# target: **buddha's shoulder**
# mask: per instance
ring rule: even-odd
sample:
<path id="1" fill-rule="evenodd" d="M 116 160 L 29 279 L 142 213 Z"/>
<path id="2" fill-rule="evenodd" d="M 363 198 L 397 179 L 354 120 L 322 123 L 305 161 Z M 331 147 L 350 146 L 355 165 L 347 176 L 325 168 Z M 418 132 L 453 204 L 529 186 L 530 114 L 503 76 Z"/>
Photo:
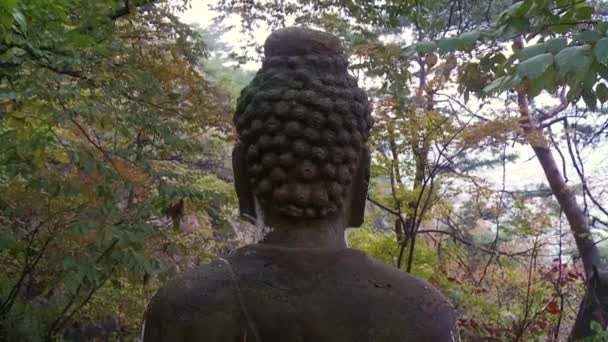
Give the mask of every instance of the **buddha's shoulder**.
<path id="1" fill-rule="evenodd" d="M 361 252 L 354 252 L 359 257 L 351 259 L 357 263 L 353 265 L 353 269 L 358 269 L 361 273 L 361 278 L 365 279 L 375 287 L 383 288 L 398 295 L 399 298 L 412 302 L 417 302 L 424 305 L 428 308 L 435 308 L 440 311 L 446 310 L 450 311 L 454 310 L 452 306 L 438 289 L 427 281 L 416 277 L 404 271 L 380 262 L 373 258 L 368 256 Z"/>
<path id="2" fill-rule="evenodd" d="M 349 251 L 350 256 L 340 269 L 342 274 L 349 274 L 352 281 L 350 287 L 354 289 L 349 295 L 352 301 L 357 302 L 359 306 L 365 306 L 372 313 L 388 326 L 397 326 L 408 329 L 405 340 L 436 341 L 453 341 L 458 340 L 457 315 L 455 309 L 438 289 L 430 283 L 394 267 L 389 266 L 359 251 Z"/>
<path id="3" fill-rule="evenodd" d="M 156 309 L 164 311 L 174 312 L 177 314 L 191 314 L 187 311 L 209 310 L 211 306 L 233 302 L 235 294 L 234 281 L 231 276 L 229 265 L 224 259 L 219 259 L 207 264 L 202 265 L 182 273 L 174 277 L 162 286 L 153 296 L 149 304 L 148 310 L 151 311 Z"/>
<path id="4" fill-rule="evenodd" d="M 171 279 L 154 294 L 147 307 L 144 322 L 144 341 L 185 341 L 196 340 L 219 341 L 231 341 L 245 333 L 243 321 L 237 297 L 234 281 L 231 277 L 228 264 L 221 259 L 185 272 Z"/>

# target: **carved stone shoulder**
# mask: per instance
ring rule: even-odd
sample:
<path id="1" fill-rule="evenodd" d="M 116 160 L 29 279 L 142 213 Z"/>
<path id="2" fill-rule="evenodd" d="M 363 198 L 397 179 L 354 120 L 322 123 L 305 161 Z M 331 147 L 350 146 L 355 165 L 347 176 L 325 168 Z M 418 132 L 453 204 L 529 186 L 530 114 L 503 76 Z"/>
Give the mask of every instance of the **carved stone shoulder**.
<path id="1" fill-rule="evenodd" d="M 157 291 L 150 302 L 145 315 L 143 341 L 147 342 L 166 341 L 201 341 L 218 342 L 242 340 L 247 334 L 246 327 L 237 298 L 235 284 L 226 263 L 219 260 L 210 264 L 202 266 L 182 274 L 174 278 Z"/>
<path id="2" fill-rule="evenodd" d="M 372 258 L 365 256 L 372 270 L 371 275 L 382 282 L 374 286 L 390 286 L 396 293 L 395 303 L 401 302 L 404 307 L 417 308 L 406 312 L 400 311 L 397 304 L 392 310 L 398 309 L 390 316 L 398 317 L 407 322 L 413 332 L 411 339 L 422 341 L 445 341 L 452 342 L 459 341 L 459 336 L 456 311 L 440 291 L 427 281 L 419 279 L 409 274 L 388 266 Z"/>

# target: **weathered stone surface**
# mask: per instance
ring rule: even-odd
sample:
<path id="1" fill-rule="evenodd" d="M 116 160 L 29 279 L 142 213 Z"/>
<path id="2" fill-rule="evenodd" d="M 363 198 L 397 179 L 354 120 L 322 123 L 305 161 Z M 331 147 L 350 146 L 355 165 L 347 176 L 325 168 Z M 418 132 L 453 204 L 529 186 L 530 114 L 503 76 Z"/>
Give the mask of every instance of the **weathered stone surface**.
<path id="1" fill-rule="evenodd" d="M 237 251 L 229 260 L 236 275 L 243 302 L 262 341 L 343 342 L 362 341 L 457 341 L 457 331 L 451 307 L 430 284 L 376 262 L 359 251 L 349 249 L 333 250 L 289 249 L 259 246 L 248 246 Z M 236 284 L 232 279 L 226 263 L 218 261 L 176 278 L 159 291 L 151 305 L 157 307 L 147 318 L 146 341 L 256 341 L 239 303 Z"/>
<path id="2" fill-rule="evenodd" d="M 288 28 L 273 33 L 266 42 L 264 65 L 249 86 L 244 89 L 238 102 L 234 119 L 239 139 L 233 151 L 234 178 L 242 217 L 257 224 L 256 231 L 269 231 L 258 243 L 240 248 L 229 256 L 176 277 L 156 293 L 146 313 L 144 341 L 336 341 L 453 341 L 458 339 L 455 313 L 442 295 L 428 283 L 375 261 L 361 252 L 347 248 L 344 238 L 344 229 L 362 225 L 369 179 L 370 157 L 366 144 L 373 122 L 367 96 L 347 72 L 347 63 L 338 39 L 326 33 L 302 28 Z"/>

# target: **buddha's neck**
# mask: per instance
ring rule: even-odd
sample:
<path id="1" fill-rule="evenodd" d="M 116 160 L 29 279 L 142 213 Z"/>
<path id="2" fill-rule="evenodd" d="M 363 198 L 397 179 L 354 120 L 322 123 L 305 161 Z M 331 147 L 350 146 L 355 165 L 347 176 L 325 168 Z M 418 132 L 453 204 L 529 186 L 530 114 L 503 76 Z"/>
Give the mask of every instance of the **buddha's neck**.
<path id="1" fill-rule="evenodd" d="M 263 245 L 270 245 L 291 248 L 300 248 L 341 249 L 347 247 L 344 235 L 345 231 L 345 225 L 339 218 L 332 220 L 301 220 L 297 222 L 284 222 L 284 220 L 268 220 L 265 224 L 270 228 L 270 232 L 262 238 L 259 243 Z"/>

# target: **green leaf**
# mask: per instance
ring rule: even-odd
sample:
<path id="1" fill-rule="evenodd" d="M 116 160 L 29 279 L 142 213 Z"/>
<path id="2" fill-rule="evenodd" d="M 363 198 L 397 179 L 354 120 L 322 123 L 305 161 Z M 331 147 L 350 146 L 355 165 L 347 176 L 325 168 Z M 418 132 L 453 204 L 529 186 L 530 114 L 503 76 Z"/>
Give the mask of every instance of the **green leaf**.
<path id="1" fill-rule="evenodd" d="M 547 40 L 544 44 L 546 48 L 547 52 L 551 53 L 552 54 L 557 54 L 563 49 L 567 46 L 567 42 L 566 38 L 560 38 L 555 38 Z"/>
<path id="2" fill-rule="evenodd" d="M 524 61 L 538 55 L 543 54 L 547 51 L 546 46 L 542 43 L 540 44 L 539 44 L 528 46 L 522 49 L 519 54 L 519 59 L 520 61 Z"/>
<path id="3" fill-rule="evenodd" d="M 497 91 L 501 88 L 504 83 L 506 83 L 507 78 L 506 76 L 502 76 L 495 79 L 489 84 L 485 87 L 483 88 L 483 92 L 486 93 L 492 93 Z"/>
<path id="4" fill-rule="evenodd" d="M 589 47 L 587 44 L 582 46 L 575 46 L 566 48 L 559 52 L 555 57 L 555 62 L 561 75 L 570 72 L 575 72 L 580 70 L 586 67 L 589 61 L 589 57 L 587 54 Z"/>
<path id="5" fill-rule="evenodd" d="M 4 0 L 0 2 L 0 10 L 3 10 L 9 12 L 13 10 L 18 4 L 18 0 Z"/>
<path id="6" fill-rule="evenodd" d="M 590 74 L 591 58 L 581 61 L 581 64 L 579 68 L 577 68 L 576 72 L 568 72 L 565 76 L 565 80 L 568 86 L 580 88 L 581 90 L 586 89 L 590 89 L 594 84 L 589 85 Z M 595 75 L 594 73 L 594 77 L 598 77 Z M 563 77 L 564 75 L 559 74 Z"/>
<path id="7" fill-rule="evenodd" d="M 76 268 L 78 265 L 76 261 L 73 257 L 69 256 L 66 256 L 62 261 L 62 266 L 64 270 L 68 270 Z"/>
<path id="8" fill-rule="evenodd" d="M 576 15 L 578 19 L 582 20 L 586 20 L 591 19 L 593 12 L 593 8 L 588 6 L 587 5 L 583 3 L 584 6 L 583 6 L 576 8 Z"/>
<path id="9" fill-rule="evenodd" d="M 474 31 L 468 32 L 467 32 L 460 35 L 459 37 L 467 47 L 474 45 L 481 36 L 481 31 L 477 30 Z"/>
<path id="10" fill-rule="evenodd" d="M 576 102 L 580 97 L 581 93 L 581 89 L 580 87 L 576 87 L 574 88 L 570 88 L 570 89 L 567 94 L 567 98 L 568 102 Z"/>
<path id="11" fill-rule="evenodd" d="M 425 42 L 421 42 L 417 44 L 416 45 L 416 51 L 421 54 L 427 54 L 432 52 L 436 50 L 437 47 L 435 43 L 431 41 L 427 41 Z"/>
<path id="12" fill-rule="evenodd" d="M 598 76 L 597 72 L 596 72 L 592 70 L 589 70 L 583 74 L 585 74 L 582 84 L 583 88 L 587 90 L 591 90 L 595 85 L 597 82 Z"/>
<path id="13" fill-rule="evenodd" d="M 539 77 L 549 66 L 553 64 L 554 59 L 552 54 L 545 53 L 540 55 L 533 57 L 518 64 L 517 69 L 517 73 L 521 78 L 525 78 L 532 79 Z"/>
<path id="14" fill-rule="evenodd" d="M 594 55 L 598 61 L 599 62 L 603 64 L 608 64 L 608 38 L 603 38 L 597 42 L 593 50 Z"/>
<path id="15" fill-rule="evenodd" d="M 0 232 L 0 251 L 10 250 L 14 248 L 17 244 L 16 240 L 12 234 Z"/>
<path id="16" fill-rule="evenodd" d="M 0 3 L 0 28 L 9 28 L 11 24 L 14 19 L 14 15 L 11 15 L 16 8 L 18 4 L 18 0 L 2 0 Z"/>
<path id="17" fill-rule="evenodd" d="M 590 31 L 586 30 L 588 31 L 583 31 L 576 33 L 573 37 L 574 40 L 585 43 L 593 43 L 599 40 L 601 37 L 599 33 L 595 31 Z"/>
<path id="18" fill-rule="evenodd" d="M 596 90 L 595 88 L 597 98 L 602 104 L 608 101 L 608 88 L 605 83 L 600 83 L 596 86 Z"/>
<path id="19" fill-rule="evenodd" d="M 413 46 L 408 46 L 406 47 L 401 49 L 401 55 L 404 57 L 408 58 L 412 56 L 415 52 L 415 50 Z"/>
<path id="20" fill-rule="evenodd" d="M 12 14 L 13 14 L 13 18 L 14 22 L 13 26 L 20 32 L 25 36 L 27 36 L 27 23 L 25 17 L 22 12 L 16 9 L 15 9 Z"/>
<path id="21" fill-rule="evenodd" d="M 582 96 L 585 103 L 590 110 L 595 111 L 597 107 L 597 102 L 596 95 L 590 90 L 585 90 L 582 92 Z"/>
<path id="22" fill-rule="evenodd" d="M 608 80 L 608 67 L 607 67 L 604 65 L 596 63 L 595 65 L 594 63 L 594 67 L 598 74 L 598 75 L 602 77 L 603 79 Z"/>
<path id="23" fill-rule="evenodd" d="M 520 1 L 512 5 L 502 12 L 499 16 L 499 22 L 507 20 L 513 17 L 518 17 L 525 16 L 529 11 L 532 5 L 533 1 Z"/>
<path id="24" fill-rule="evenodd" d="M 548 70 L 544 72 L 541 76 L 534 79 L 531 79 L 528 81 L 527 88 L 528 95 L 532 98 L 540 94 L 542 90 L 546 89 L 550 92 L 555 91 L 556 86 L 555 77 L 556 73 L 554 72 L 553 68 L 549 68 Z"/>
<path id="25" fill-rule="evenodd" d="M 438 48 L 441 53 L 447 53 L 455 51 L 459 49 L 463 49 L 465 46 L 464 41 L 459 38 L 443 38 L 445 39 L 440 39 L 437 43 Z"/>
<path id="26" fill-rule="evenodd" d="M 498 37 L 506 39 L 512 39 L 515 35 L 526 33 L 530 28 L 530 21 L 525 18 L 517 18 L 512 20 L 507 24 L 499 28 Z"/>
<path id="27" fill-rule="evenodd" d="M 597 24 L 597 29 L 600 33 L 601 34 L 605 34 L 608 30 L 608 22 L 602 21 Z"/>

